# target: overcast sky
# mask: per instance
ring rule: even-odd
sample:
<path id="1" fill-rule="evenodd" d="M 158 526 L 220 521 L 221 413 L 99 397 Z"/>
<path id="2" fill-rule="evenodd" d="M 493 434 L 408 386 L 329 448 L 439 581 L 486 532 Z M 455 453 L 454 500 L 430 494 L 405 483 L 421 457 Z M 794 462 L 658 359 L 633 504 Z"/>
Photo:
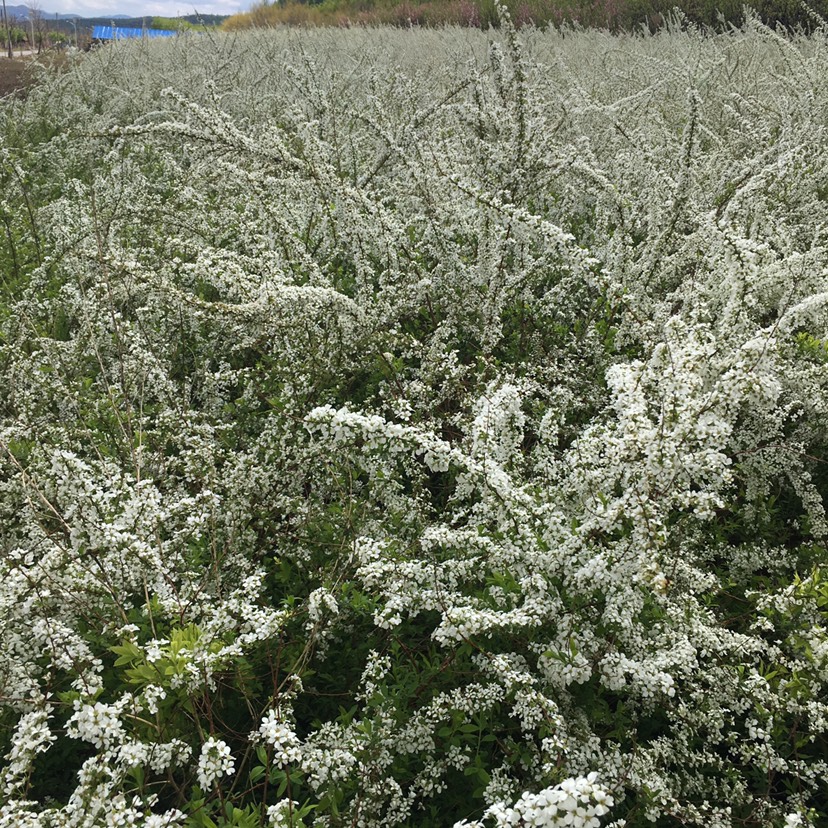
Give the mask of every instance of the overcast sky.
<path id="1" fill-rule="evenodd" d="M 46 17 L 59 13 L 75 13 L 83 17 L 103 17 L 113 14 L 124 14 L 134 16 L 175 16 L 191 14 L 196 10 L 203 14 L 231 14 L 246 10 L 250 7 L 252 0 L 199 0 L 195 6 L 185 0 L 41 0 L 38 4 Z M 26 4 L 25 0 L 6 0 L 9 5 Z"/>

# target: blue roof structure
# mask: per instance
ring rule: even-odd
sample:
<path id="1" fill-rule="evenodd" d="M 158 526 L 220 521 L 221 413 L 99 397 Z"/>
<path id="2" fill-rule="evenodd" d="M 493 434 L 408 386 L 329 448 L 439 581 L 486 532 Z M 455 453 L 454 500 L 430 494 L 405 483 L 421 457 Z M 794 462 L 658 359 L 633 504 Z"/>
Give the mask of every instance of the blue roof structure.
<path id="1" fill-rule="evenodd" d="M 97 25 L 93 27 L 92 36 L 93 40 L 115 40 L 141 38 L 145 37 L 150 38 L 173 37 L 178 33 L 173 30 L 147 29 L 141 28 L 121 27 L 105 26 Z"/>

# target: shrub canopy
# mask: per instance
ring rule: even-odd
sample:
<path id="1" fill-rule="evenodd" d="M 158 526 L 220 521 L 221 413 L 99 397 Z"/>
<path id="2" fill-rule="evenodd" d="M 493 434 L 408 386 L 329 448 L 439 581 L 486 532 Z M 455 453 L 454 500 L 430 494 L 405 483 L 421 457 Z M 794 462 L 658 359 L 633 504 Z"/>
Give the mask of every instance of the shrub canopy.
<path id="1" fill-rule="evenodd" d="M 0 110 L 0 267 L 0 690 L 1 826 L 296 826 L 601 825 L 790 826 L 828 819 L 828 595 L 825 450 L 828 419 L 828 131 L 828 31 L 786 38 L 751 19 L 743 31 L 708 37 L 675 28 L 652 36 L 612 36 L 600 31 L 419 30 L 280 31 L 107 46 Z"/>

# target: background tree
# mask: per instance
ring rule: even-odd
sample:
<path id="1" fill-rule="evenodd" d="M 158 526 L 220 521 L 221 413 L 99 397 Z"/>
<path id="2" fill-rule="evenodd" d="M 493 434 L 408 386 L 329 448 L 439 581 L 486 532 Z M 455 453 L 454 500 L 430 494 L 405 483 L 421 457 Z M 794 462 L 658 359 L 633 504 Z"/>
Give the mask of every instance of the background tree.
<path id="1" fill-rule="evenodd" d="M 2 0 L 3 19 L 6 35 L 6 41 L 8 49 L 8 57 L 11 58 L 12 54 L 11 35 L 6 5 L 5 0 Z"/>
<path id="2" fill-rule="evenodd" d="M 9 30 L 9 39 L 12 46 L 22 51 L 24 44 L 28 44 L 28 38 L 26 20 L 15 18 L 10 21 Z"/>
<path id="3" fill-rule="evenodd" d="M 37 0 L 33 0 L 28 6 L 31 37 L 31 46 L 32 50 L 37 49 L 37 53 L 41 55 L 46 38 L 46 25 L 42 8 Z"/>

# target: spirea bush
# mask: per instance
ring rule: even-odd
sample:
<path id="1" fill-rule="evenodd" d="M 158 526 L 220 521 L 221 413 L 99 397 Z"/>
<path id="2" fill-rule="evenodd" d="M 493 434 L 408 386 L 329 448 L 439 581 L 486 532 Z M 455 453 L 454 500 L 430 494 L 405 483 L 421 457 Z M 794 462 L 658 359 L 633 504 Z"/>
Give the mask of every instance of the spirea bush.
<path id="1" fill-rule="evenodd" d="M 653 36 L 612 37 L 600 32 L 514 30 L 506 17 L 499 31 L 278 31 L 104 47 L 0 110 L 0 266 L 0 824 L 6 828 L 345 826 L 821 826 L 828 817 L 828 583 L 825 450 L 828 438 L 828 31 L 786 38 L 754 21 L 724 36 L 672 29 Z"/>

